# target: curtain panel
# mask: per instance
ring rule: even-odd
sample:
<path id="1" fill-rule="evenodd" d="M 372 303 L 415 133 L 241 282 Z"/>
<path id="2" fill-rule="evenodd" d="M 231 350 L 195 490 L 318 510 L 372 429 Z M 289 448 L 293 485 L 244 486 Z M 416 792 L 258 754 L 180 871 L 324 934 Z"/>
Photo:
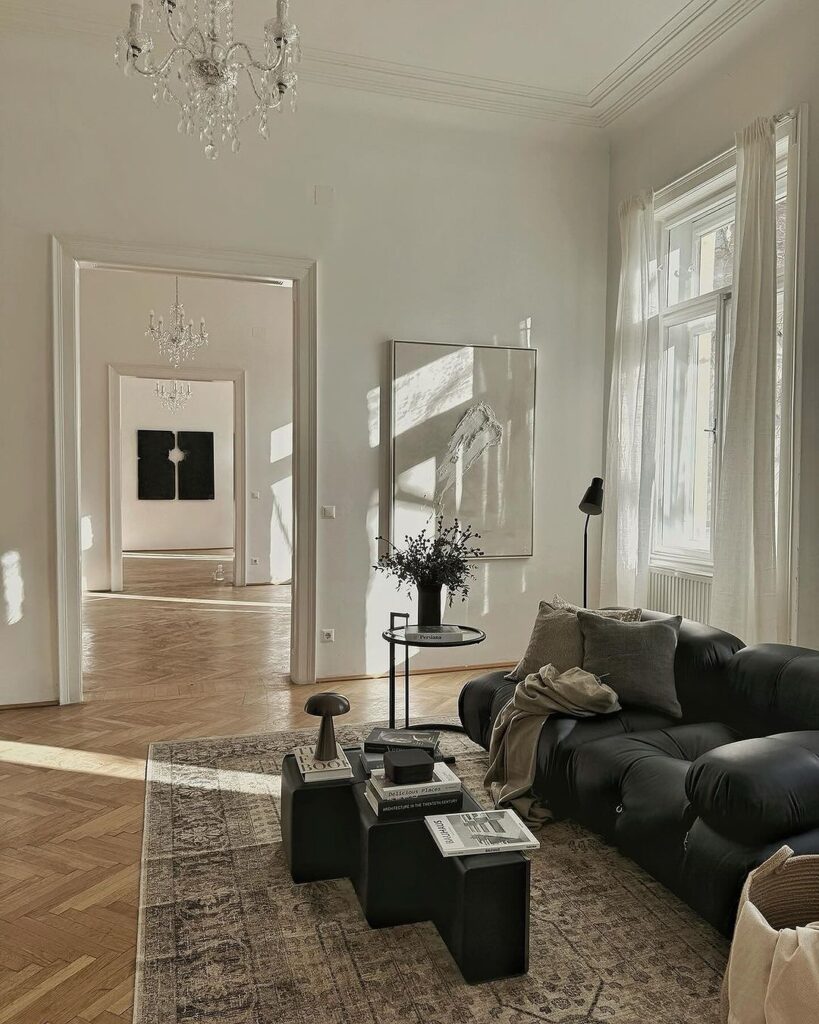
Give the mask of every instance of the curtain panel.
<path id="1" fill-rule="evenodd" d="M 777 283 L 776 250 L 776 163 L 775 124 L 772 118 L 759 118 L 737 136 L 737 199 L 732 328 L 733 343 L 728 367 L 727 396 L 714 542 L 714 570 L 711 601 L 711 622 L 740 636 L 746 643 L 786 641 L 787 630 L 787 596 L 778 585 L 775 452 L 776 441 Z"/>
<path id="2" fill-rule="evenodd" d="M 646 192 L 625 201 L 620 207 L 621 265 L 609 401 L 606 450 L 606 509 L 603 521 L 601 577 L 601 603 L 634 607 L 646 604 L 650 548 L 655 457 L 659 350 L 657 271 L 653 193 Z"/>

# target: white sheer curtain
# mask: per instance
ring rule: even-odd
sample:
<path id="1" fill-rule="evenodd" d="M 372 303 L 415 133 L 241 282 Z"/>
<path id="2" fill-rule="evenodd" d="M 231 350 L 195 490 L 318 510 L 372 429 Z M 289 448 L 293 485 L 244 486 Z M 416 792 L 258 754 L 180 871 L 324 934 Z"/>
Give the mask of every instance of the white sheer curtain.
<path id="1" fill-rule="evenodd" d="M 748 643 L 786 639 L 787 607 L 785 593 L 778 593 L 775 466 L 777 269 L 775 204 L 776 188 L 775 125 L 773 119 L 760 118 L 737 135 L 737 200 L 732 332 L 733 346 L 730 361 L 714 544 L 714 571 L 711 601 L 711 622 L 734 633 Z"/>
<path id="2" fill-rule="evenodd" d="M 654 213 L 653 194 L 644 193 L 622 203 L 619 212 L 621 243 L 621 268 L 608 417 L 605 482 L 606 489 L 601 572 L 601 602 L 633 606 L 645 605 L 647 597 L 655 455 L 659 344 Z"/>

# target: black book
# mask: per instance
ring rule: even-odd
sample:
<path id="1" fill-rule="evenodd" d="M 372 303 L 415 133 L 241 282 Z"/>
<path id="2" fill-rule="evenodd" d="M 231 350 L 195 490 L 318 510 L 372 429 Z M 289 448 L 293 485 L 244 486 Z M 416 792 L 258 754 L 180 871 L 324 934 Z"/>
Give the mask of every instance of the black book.
<path id="1" fill-rule="evenodd" d="M 411 749 L 419 749 L 428 752 L 431 756 L 435 755 L 440 739 L 440 733 L 436 730 L 401 730 L 378 727 L 371 731 L 364 741 L 364 750 L 369 753 L 383 753 L 388 750 Z"/>
<path id="2" fill-rule="evenodd" d="M 427 815 L 435 815 L 453 813 L 462 810 L 463 792 L 450 793 L 424 797 L 411 797 L 404 800 L 381 801 L 369 782 L 365 789 L 365 797 L 379 820 L 400 820 L 423 817 Z"/>

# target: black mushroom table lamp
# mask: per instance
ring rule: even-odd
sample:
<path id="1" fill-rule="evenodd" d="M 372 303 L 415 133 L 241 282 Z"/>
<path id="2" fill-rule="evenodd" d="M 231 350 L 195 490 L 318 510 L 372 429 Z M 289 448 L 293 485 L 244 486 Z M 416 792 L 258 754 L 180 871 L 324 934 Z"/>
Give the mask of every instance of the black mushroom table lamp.
<path id="1" fill-rule="evenodd" d="M 333 692 L 317 693 L 308 698 L 304 710 L 309 714 L 322 717 L 316 746 L 315 761 L 332 761 L 338 757 L 333 718 L 347 713 L 350 709 L 349 700 L 343 695 Z"/>
<path id="2" fill-rule="evenodd" d="M 584 530 L 583 551 L 583 606 L 588 607 L 587 592 L 588 558 L 588 527 L 590 517 L 602 514 L 603 506 L 604 480 L 599 477 L 594 477 L 586 490 L 578 507 L 580 511 L 586 515 Z"/>

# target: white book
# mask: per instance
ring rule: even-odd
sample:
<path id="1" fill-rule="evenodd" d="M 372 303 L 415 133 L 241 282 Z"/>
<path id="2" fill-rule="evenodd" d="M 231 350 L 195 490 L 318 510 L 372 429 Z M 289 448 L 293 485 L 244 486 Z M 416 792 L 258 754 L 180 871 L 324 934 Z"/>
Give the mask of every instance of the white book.
<path id="1" fill-rule="evenodd" d="M 462 787 L 461 781 L 444 762 L 436 762 L 433 767 L 433 778 L 428 782 L 405 784 L 397 784 L 387 779 L 384 768 L 376 768 L 371 771 L 370 781 L 375 791 L 382 800 L 401 800 L 410 797 L 415 797 L 431 795 L 442 795 L 460 792 Z"/>
<path id="2" fill-rule="evenodd" d="M 292 752 L 305 783 L 351 778 L 355 775 L 353 769 L 344 751 L 339 748 L 337 757 L 330 761 L 318 761 L 315 757 L 316 745 L 306 745 L 295 748 Z"/>
<path id="3" fill-rule="evenodd" d="M 539 842 L 514 811 L 504 810 L 468 812 L 438 816 L 426 816 L 424 820 L 442 855 L 446 857 L 503 852 L 512 852 L 539 848 Z"/>

